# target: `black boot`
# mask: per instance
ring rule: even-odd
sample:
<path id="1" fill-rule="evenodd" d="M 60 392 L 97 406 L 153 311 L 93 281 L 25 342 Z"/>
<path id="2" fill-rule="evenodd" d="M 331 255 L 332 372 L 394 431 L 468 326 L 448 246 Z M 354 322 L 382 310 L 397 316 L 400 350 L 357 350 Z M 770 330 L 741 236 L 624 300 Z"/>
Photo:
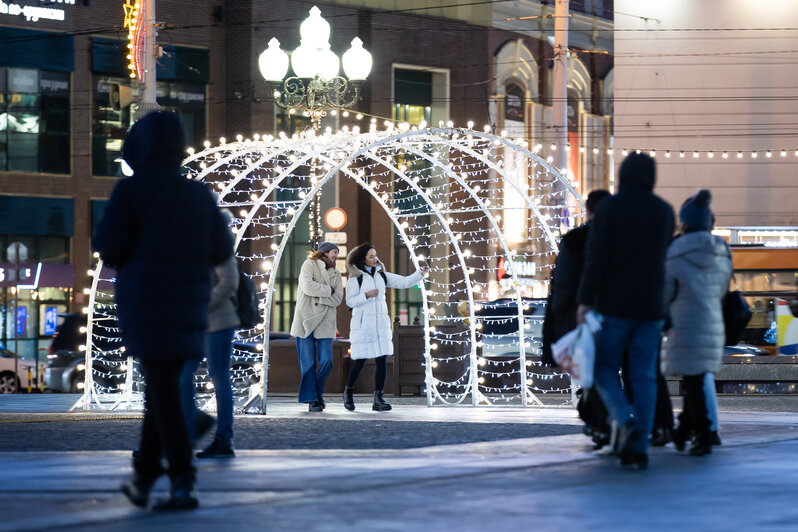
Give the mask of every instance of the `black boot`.
<path id="1" fill-rule="evenodd" d="M 661 427 L 653 430 L 651 437 L 651 446 L 656 447 L 661 447 L 672 441 L 671 429 L 668 427 Z"/>
<path id="2" fill-rule="evenodd" d="M 195 482 L 191 479 L 186 478 L 178 480 L 172 480 L 172 487 L 168 498 L 160 501 L 151 507 L 155 511 L 179 511 L 195 509 L 199 506 L 198 496 Z"/>
<path id="3" fill-rule="evenodd" d="M 383 391 L 374 391 L 374 401 L 373 405 L 372 410 L 377 411 L 388 411 L 392 409 L 391 405 L 384 401 L 383 395 Z"/>
<path id="4" fill-rule="evenodd" d="M 158 477 L 156 476 L 145 476 L 134 473 L 133 477 L 130 481 L 123 483 L 120 487 L 121 491 L 125 494 L 131 503 L 138 507 L 143 508 L 147 506 L 150 492 Z"/>
<path id="5" fill-rule="evenodd" d="M 696 436 L 688 452 L 692 456 L 701 456 L 712 453 L 712 440 L 709 432 L 705 432 Z"/>
<path id="6" fill-rule="evenodd" d="M 684 451 L 688 435 L 686 434 L 686 430 L 682 424 L 673 429 L 671 433 L 671 438 L 677 451 Z"/>
<path id="7" fill-rule="evenodd" d="M 345 387 L 343 395 L 344 406 L 347 410 L 351 411 L 355 411 L 354 394 L 354 387 Z"/>

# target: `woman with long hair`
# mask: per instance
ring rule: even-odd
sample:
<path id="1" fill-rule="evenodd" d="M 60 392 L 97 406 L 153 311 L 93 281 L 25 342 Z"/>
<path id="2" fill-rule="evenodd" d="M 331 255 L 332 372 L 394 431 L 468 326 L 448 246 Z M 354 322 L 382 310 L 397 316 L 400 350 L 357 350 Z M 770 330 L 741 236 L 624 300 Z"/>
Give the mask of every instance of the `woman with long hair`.
<path id="1" fill-rule="evenodd" d="M 297 338 L 297 351 L 301 374 L 298 402 L 308 404 L 309 412 L 321 412 L 326 406 L 323 396 L 324 385 L 332 367 L 332 342 L 336 335 L 336 322 L 337 308 L 343 298 L 343 289 L 341 275 L 335 264 L 340 250 L 335 244 L 328 242 L 321 242 L 302 265 L 298 281 L 296 306 L 290 334 Z"/>
<path id="2" fill-rule="evenodd" d="M 386 288 L 398 289 L 407 288 L 417 285 L 428 271 L 427 265 L 410 276 L 402 276 L 385 271 L 384 265 L 379 261 L 375 247 L 368 241 L 351 250 L 347 258 L 347 269 L 349 276 L 346 288 L 346 303 L 353 310 L 350 326 L 351 356 L 354 362 L 348 374 L 344 395 L 344 405 L 347 410 L 354 411 L 354 387 L 358 377 L 367 359 L 374 359 L 377 367 L 375 374 L 373 411 L 390 411 L 392 406 L 385 401 L 383 395 L 386 376 L 386 359 L 393 354 L 393 345 L 391 323 L 386 300 Z"/>

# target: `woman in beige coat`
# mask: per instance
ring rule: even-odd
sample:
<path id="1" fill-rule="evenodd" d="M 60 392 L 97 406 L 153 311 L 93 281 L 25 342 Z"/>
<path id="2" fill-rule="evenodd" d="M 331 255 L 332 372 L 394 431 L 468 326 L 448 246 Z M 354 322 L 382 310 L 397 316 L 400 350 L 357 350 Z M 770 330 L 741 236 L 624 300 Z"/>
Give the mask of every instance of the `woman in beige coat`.
<path id="1" fill-rule="evenodd" d="M 336 319 L 337 307 L 343 300 L 343 287 L 340 273 L 335 267 L 339 251 L 337 246 L 329 242 L 322 242 L 303 264 L 299 275 L 296 306 L 290 333 L 297 339 L 297 351 L 301 374 L 298 402 L 307 404 L 310 412 L 321 412 L 325 407 L 323 393 L 325 382 L 332 368 L 332 342 L 336 334 Z"/>

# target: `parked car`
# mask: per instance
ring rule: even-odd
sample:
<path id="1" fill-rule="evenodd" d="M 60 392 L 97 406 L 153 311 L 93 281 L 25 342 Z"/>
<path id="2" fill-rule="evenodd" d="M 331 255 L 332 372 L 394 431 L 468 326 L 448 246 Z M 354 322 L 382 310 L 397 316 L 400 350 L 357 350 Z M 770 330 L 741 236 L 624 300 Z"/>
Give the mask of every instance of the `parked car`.
<path id="1" fill-rule="evenodd" d="M 516 298 L 502 298 L 493 301 L 480 303 L 480 308 L 474 312 L 481 327 L 482 357 L 519 356 L 520 348 L 518 342 L 518 310 Z M 524 333 L 526 347 L 525 351 L 528 356 L 540 355 L 540 351 L 542 344 L 542 328 L 546 302 L 544 299 L 537 299 L 523 298 L 522 303 L 526 307 L 523 311 L 525 328 Z"/>
<path id="2" fill-rule="evenodd" d="M 769 356 L 770 352 L 761 347 L 742 343 L 734 346 L 724 346 L 723 356 L 735 356 L 739 357 L 758 356 Z"/>
<path id="3" fill-rule="evenodd" d="M 81 313 L 62 314 L 63 322 L 57 327 L 48 356 L 48 363 L 45 373 L 45 386 L 48 390 L 70 393 L 80 393 L 85 377 L 85 351 L 79 347 L 86 345 L 86 316 Z M 126 358 L 124 355 L 115 353 L 93 359 L 93 367 L 95 371 L 95 379 L 101 386 L 114 387 L 121 383 L 126 375 L 122 365 Z M 121 345 L 118 336 L 112 334 L 101 340 L 95 336 L 96 347 L 107 352 Z"/>
<path id="4" fill-rule="evenodd" d="M 19 358 L 17 362 L 17 371 L 15 374 L 15 356 L 13 352 L 4 348 L 0 348 L 0 393 L 5 394 L 15 393 L 21 388 L 26 388 L 28 385 L 28 368 L 32 373 L 32 378 L 35 379 L 36 361 L 32 360 Z"/>

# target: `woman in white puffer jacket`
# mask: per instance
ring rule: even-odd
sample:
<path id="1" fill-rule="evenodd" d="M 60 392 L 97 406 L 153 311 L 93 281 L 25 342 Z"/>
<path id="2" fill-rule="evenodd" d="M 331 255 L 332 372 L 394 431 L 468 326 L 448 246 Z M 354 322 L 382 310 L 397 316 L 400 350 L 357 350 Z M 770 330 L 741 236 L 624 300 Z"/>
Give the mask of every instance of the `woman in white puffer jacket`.
<path id="1" fill-rule="evenodd" d="M 347 267 L 349 278 L 346 287 L 346 303 L 353 310 L 350 326 L 351 356 L 354 362 L 348 374 L 344 395 L 344 405 L 347 410 L 354 410 L 354 385 L 367 359 L 374 359 L 376 363 L 374 401 L 372 409 L 376 411 L 391 410 L 391 405 L 384 401 L 383 393 L 386 375 L 386 359 L 393 354 L 392 329 L 386 299 L 386 288 L 409 288 L 418 284 L 429 269 L 426 266 L 408 277 L 386 272 L 383 264 L 378 260 L 376 249 L 370 243 L 366 242 L 353 249 L 347 257 Z"/>

